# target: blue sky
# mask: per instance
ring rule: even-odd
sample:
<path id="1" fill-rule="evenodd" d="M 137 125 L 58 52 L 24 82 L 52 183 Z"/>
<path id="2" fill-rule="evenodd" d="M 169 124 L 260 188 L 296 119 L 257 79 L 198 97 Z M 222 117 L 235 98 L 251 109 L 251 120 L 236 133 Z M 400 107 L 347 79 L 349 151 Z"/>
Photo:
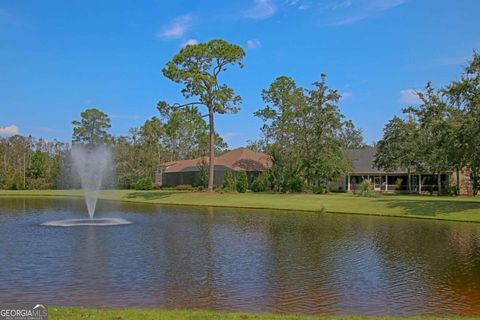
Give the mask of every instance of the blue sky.
<path id="1" fill-rule="evenodd" d="M 78 118 L 81 111 L 89 107 L 96 107 L 112 116 L 112 134 L 125 135 L 130 127 L 138 127 L 148 118 L 157 115 L 156 104 L 157 100 L 181 101 L 180 87 L 161 76 L 161 68 L 184 44 L 219 38 L 244 46 L 246 53 L 244 70 L 232 69 L 223 78 L 245 99 L 240 114 L 216 117 L 217 128 L 232 147 L 244 145 L 246 140 L 259 138 L 261 121 L 253 117 L 253 112 L 264 106 L 260 94 L 278 75 L 292 76 L 300 86 L 308 86 L 319 79 L 322 72 L 327 73 L 329 85 L 345 95 L 340 104 L 342 112 L 364 130 L 367 142 L 380 139 L 385 122 L 405 106 L 416 102 L 411 90 L 421 88 L 430 80 L 438 87 L 456 78 L 475 48 L 480 51 L 480 0 L 309 0 L 174 1 L 76 0 L 68 1 L 0 0 L 0 135 L 16 133 L 69 141 L 72 133 L 71 121 Z"/>

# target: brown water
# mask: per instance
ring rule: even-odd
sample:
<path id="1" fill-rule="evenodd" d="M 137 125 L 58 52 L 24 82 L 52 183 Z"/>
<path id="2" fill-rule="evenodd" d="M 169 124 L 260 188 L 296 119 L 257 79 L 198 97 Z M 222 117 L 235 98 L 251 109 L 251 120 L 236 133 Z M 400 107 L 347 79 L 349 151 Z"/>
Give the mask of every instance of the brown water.
<path id="1" fill-rule="evenodd" d="M 480 224 L 474 224 L 363 216 L 276 212 L 269 211 L 129 204 L 99 201 L 96 217 L 124 218 L 135 223 L 126 226 L 57 228 L 40 226 L 44 221 L 88 217 L 83 200 L 66 200 L 11 198 L 0 198 L 0 302 L 30 302 L 72 306 L 199 308 L 264 312 L 341 315 L 348 314 L 377 315 L 480 315 Z"/>

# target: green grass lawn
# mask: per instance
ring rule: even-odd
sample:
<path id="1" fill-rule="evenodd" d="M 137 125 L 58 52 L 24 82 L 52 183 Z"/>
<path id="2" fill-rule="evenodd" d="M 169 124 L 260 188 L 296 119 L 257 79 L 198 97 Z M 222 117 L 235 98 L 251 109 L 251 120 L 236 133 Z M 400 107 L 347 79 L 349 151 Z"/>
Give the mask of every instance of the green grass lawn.
<path id="1" fill-rule="evenodd" d="M 349 194 L 331 194 L 325 195 L 303 194 L 243 193 L 215 193 L 162 190 L 161 191 L 107 190 L 100 192 L 99 198 L 106 200 L 164 204 L 256 208 L 320 212 L 362 214 L 419 218 L 475 222 L 480 222 L 480 197 L 448 197 L 405 195 L 386 195 L 374 197 L 362 197 Z M 28 196 L 83 197 L 81 190 L 58 190 L 8 191 L 0 191 L 0 196 Z"/>
<path id="2" fill-rule="evenodd" d="M 429 319 L 437 319 L 439 318 L 419 317 L 408 318 L 396 317 L 375 318 L 361 317 L 333 317 L 327 316 L 313 317 L 293 315 L 252 314 L 248 313 L 227 313 L 211 311 L 168 310 L 156 309 L 94 309 L 72 308 L 57 308 L 49 307 L 49 319 L 54 320 L 75 320 L 79 319 L 102 320 L 106 320 L 110 319 L 115 320 L 151 320 L 202 320 L 206 319 L 211 320 L 248 320 L 252 319 L 261 320 L 292 320 L 296 319 L 301 320 L 326 320 L 341 319 L 350 320 L 373 319 L 420 319 L 424 320 Z M 479 319 L 479 318 L 446 317 L 441 319 Z"/>

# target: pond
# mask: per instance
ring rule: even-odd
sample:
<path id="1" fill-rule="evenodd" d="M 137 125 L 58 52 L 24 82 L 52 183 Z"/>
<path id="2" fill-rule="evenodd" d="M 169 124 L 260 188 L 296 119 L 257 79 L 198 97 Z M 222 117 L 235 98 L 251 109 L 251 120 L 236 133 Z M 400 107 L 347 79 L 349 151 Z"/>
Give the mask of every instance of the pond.
<path id="1" fill-rule="evenodd" d="M 32 302 L 58 306 L 200 308 L 215 310 L 336 315 L 480 315 L 480 224 L 474 224 L 366 216 L 302 213 L 275 211 L 152 205 L 99 201 L 95 217 L 125 218 L 134 224 L 119 226 L 83 226 L 71 228 L 47 227 L 39 224 L 51 220 L 87 217 L 84 201 L 80 199 L 36 198 L 0 198 L 0 302 Z"/>

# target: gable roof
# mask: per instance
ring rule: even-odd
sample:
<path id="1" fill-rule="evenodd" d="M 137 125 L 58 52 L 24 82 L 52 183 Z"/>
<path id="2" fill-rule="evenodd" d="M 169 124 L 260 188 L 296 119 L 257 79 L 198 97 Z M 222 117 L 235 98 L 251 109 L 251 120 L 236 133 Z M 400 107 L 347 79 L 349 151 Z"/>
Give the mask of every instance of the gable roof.
<path id="1" fill-rule="evenodd" d="M 374 166 L 375 155 L 377 151 L 377 147 L 367 147 L 363 149 L 355 149 L 347 150 L 347 156 L 352 163 L 352 173 L 357 174 L 380 174 L 387 173 L 385 170 L 380 170 Z M 398 169 L 394 171 L 389 173 L 406 173 L 407 171 L 403 169 Z"/>
<path id="2" fill-rule="evenodd" d="M 226 170 L 228 169 L 236 171 L 242 170 L 249 171 L 263 171 L 267 170 L 271 167 L 272 163 L 271 157 L 269 155 L 262 153 L 253 151 L 249 149 L 241 147 L 228 152 L 215 158 L 215 170 Z M 194 159 L 184 160 L 169 162 L 163 165 L 165 173 L 199 171 L 199 167 L 203 164 L 208 164 L 208 157 L 202 157 Z"/>

